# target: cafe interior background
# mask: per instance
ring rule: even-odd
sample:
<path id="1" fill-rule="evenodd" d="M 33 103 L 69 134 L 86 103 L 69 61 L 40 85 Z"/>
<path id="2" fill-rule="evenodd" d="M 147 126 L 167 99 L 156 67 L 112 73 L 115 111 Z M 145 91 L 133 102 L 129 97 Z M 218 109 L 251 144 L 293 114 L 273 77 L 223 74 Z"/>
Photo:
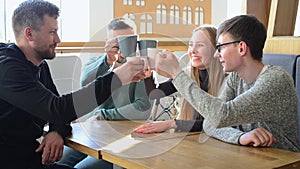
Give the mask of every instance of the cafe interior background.
<path id="1" fill-rule="evenodd" d="M 93 56 L 98 56 L 104 53 L 105 28 L 111 19 L 117 17 L 126 17 L 131 19 L 135 22 L 138 35 L 140 39 L 154 39 L 158 40 L 158 48 L 168 49 L 176 53 L 179 57 L 187 51 L 187 43 L 194 28 L 203 24 L 211 24 L 217 26 L 224 20 L 233 16 L 241 14 L 253 14 L 259 18 L 265 25 L 268 31 L 268 36 L 264 52 L 273 53 L 300 54 L 300 16 L 298 0 L 108 0 L 49 0 L 61 9 L 59 20 L 59 34 L 61 41 L 57 48 L 57 56 L 54 62 L 50 60 L 50 66 L 55 82 L 62 94 L 79 88 L 80 69 L 89 58 Z M 0 42 L 14 42 L 13 32 L 11 26 L 11 18 L 13 10 L 24 0 L 0 0 Z M 68 79 L 68 82 L 62 82 L 62 79 Z M 61 77 L 63 72 L 66 77 Z M 70 73 L 65 72 L 70 69 Z"/>

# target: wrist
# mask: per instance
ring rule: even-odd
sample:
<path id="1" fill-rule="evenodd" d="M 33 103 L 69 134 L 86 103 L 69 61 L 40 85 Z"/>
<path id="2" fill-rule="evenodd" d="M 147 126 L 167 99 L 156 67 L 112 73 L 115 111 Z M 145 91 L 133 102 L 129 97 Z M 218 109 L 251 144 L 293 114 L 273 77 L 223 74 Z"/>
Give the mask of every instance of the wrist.
<path id="1" fill-rule="evenodd" d="M 176 129 L 177 128 L 176 121 L 175 119 L 171 120 L 170 121 L 170 129 Z"/>
<path id="2" fill-rule="evenodd" d="M 238 145 L 243 145 L 241 142 L 241 140 L 242 138 L 245 133 L 241 134 L 238 138 L 238 142 L 237 140 Z"/>

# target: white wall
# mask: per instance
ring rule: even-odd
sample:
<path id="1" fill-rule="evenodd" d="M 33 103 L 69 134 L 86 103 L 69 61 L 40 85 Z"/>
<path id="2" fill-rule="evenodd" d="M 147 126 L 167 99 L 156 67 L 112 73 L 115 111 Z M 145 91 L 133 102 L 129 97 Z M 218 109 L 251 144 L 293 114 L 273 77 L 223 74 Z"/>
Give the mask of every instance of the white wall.
<path id="1" fill-rule="evenodd" d="M 224 20 L 240 14 L 245 14 L 246 12 L 246 0 L 212 0 L 212 24 L 216 26 L 217 26 Z"/>
<path id="2" fill-rule="evenodd" d="M 246 12 L 246 0 L 227 0 L 227 18 L 230 18 L 237 15 L 241 14 L 245 14 Z"/>
<path id="3" fill-rule="evenodd" d="M 89 24 L 93 21 L 85 18 L 89 18 L 89 1 L 85 1 L 85 3 L 82 3 L 82 0 L 74 0 L 70 1 L 62 0 L 61 3 L 61 8 L 60 6 L 61 14 L 59 20 L 62 26 L 59 26 L 59 29 L 61 29 L 62 35 L 60 35 L 61 38 L 63 42 L 69 41 L 78 42 L 83 41 L 87 41 L 89 38 Z"/>
<path id="4" fill-rule="evenodd" d="M 90 14 L 90 32 L 89 30 L 90 40 L 88 41 L 102 41 L 104 40 L 106 36 L 105 31 L 106 26 L 110 21 L 113 17 L 113 8 L 114 10 L 113 3 L 115 1 L 111 0 L 89 0 L 90 2 L 90 8 L 89 12 Z"/>
<path id="5" fill-rule="evenodd" d="M 222 22 L 225 18 L 226 15 L 227 17 L 227 0 L 212 0 L 212 24 L 216 26 L 218 26 L 220 22 Z"/>

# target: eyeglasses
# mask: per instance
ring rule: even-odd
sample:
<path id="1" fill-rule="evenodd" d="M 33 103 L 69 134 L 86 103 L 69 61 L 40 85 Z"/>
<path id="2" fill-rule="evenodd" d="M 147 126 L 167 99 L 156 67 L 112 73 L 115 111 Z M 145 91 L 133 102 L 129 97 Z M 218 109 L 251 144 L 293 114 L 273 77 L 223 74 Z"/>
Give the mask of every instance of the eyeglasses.
<path id="1" fill-rule="evenodd" d="M 220 54 L 221 50 L 221 47 L 226 45 L 242 42 L 240 41 L 231 41 L 233 42 L 229 42 L 221 44 L 216 45 L 216 49 Z"/>

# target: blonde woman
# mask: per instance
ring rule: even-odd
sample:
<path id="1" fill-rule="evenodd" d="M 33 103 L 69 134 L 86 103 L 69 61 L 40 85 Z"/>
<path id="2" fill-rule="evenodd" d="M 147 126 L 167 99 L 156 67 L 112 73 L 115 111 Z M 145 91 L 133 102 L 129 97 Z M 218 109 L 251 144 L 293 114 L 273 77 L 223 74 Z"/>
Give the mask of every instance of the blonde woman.
<path id="1" fill-rule="evenodd" d="M 226 76 L 218 59 L 213 57 L 215 51 L 216 39 L 216 27 L 209 25 L 204 25 L 195 29 L 189 42 L 188 54 L 190 61 L 189 71 L 188 69 L 189 74 L 196 82 L 200 88 L 213 95 L 218 96 L 221 90 L 224 81 Z M 141 126 L 134 130 L 136 131 L 134 132 L 145 133 L 162 132 L 172 128 L 174 128 L 178 131 L 201 131 L 203 119 L 197 111 L 184 99 L 181 105 L 181 110 L 176 120 L 171 120 L 161 121 L 153 123 L 149 123 Z M 163 97 L 171 94 L 177 91 L 174 87 L 170 80 L 164 83 L 160 84 L 156 90 L 155 85 L 151 77 L 144 80 L 148 92 L 151 99 L 155 99 Z"/>

